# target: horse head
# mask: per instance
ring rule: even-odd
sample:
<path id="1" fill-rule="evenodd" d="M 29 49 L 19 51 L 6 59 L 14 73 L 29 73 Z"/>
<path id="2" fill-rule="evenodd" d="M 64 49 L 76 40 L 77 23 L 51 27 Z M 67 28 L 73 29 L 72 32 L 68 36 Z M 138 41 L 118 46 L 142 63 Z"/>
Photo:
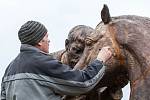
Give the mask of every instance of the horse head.
<path id="1" fill-rule="evenodd" d="M 114 55 L 106 64 L 107 68 L 105 76 L 109 76 L 106 79 L 105 81 L 109 81 L 107 79 L 115 79 L 109 82 L 105 82 L 108 84 L 106 85 L 115 84 L 120 84 L 120 81 L 114 78 L 113 75 L 115 75 L 117 69 L 123 73 L 120 74 L 126 73 L 122 76 L 127 76 L 130 82 L 131 88 L 130 100 L 134 100 L 132 99 L 139 100 L 143 99 L 146 100 L 148 97 L 150 100 L 150 96 L 148 94 L 150 91 L 149 89 L 147 89 L 150 84 L 150 78 L 148 77 L 150 74 L 150 44 L 148 44 L 150 41 L 150 20 L 149 18 L 132 15 L 126 15 L 115 17 L 110 17 L 109 10 L 106 4 L 103 8 L 101 14 L 102 21 L 96 26 L 95 30 L 92 34 L 87 37 L 86 42 L 86 47 L 84 51 L 84 53 L 82 57 L 76 66 L 80 66 L 85 65 L 94 59 L 98 53 L 99 49 L 104 46 L 108 46 L 109 45 L 114 53 Z M 110 72 L 112 73 L 108 75 L 109 71 Z"/>

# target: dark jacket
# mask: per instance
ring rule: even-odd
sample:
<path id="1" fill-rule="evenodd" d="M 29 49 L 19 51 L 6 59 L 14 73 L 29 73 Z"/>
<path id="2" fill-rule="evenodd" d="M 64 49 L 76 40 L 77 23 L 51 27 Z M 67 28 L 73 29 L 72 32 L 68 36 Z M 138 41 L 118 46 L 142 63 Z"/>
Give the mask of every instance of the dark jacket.
<path id="1" fill-rule="evenodd" d="M 105 69 L 105 67 L 100 61 L 96 60 L 89 64 L 87 68 L 83 70 L 73 70 L 68 66 L 63 64 L 48 54 L 47 54 L 32 46 L 31 45 L 23 44 L 22 46 L 21 44 L 21 49 L 19 54 L 9 65 L 6 70 L 2 80 L 1 89 L 1 100 L 61 100 L 61 96 L 57 94 L 76 95 L 78 95 L 87 92 L 93 88 L 99 81 L 102 77 L 104 73 Z"/>

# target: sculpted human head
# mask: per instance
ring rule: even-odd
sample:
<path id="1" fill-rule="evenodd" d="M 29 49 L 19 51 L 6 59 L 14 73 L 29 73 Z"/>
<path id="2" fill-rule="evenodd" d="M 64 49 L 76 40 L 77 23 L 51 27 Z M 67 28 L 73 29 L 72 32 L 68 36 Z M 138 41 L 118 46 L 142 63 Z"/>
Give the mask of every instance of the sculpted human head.
<path id="1" fill-rule="evenodd" d="M 69 62 L 69 65 L 73 66 L 78 62 L 82 55 L 85 47 L 85 40 L 88 35 L 92 33 L 94 29 L 88 26 L 83 25 L 80 25 L 73 27 L 70 31 L 68 35 L 68 37 L 65 42 L 65 49 L 66 49 Z"/>

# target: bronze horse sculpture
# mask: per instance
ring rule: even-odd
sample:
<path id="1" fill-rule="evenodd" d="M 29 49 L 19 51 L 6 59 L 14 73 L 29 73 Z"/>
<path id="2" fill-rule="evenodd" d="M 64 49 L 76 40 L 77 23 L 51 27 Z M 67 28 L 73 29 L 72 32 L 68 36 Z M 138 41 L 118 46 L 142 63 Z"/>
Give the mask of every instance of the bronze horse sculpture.
<path id="1" fill-rule="evenodd" d="M 107 45 L 111 46 L 113 51 L 114 51 L 114 55 L 109 62 L 105 65 L 109 67 L 108 68 L 105 75 L 103 80 L 97 85 L 101 87 L 104 86 L 110 87 L 110 88 L 114 86 L 118 87 L 121 86 L 121 88 L 125 85 L 123 81 L 119 81 L 124 78 L 125 78 L 129 80 L 131 89 L 130 96 L 130 100 L 150 100 L 150 88 L 149 90 L 150 84 L 150 18 L 137 16 L 133 15 L 126 15 L 115 17 L 110 17 L 109 10 L 106 4 L 103 8 L 101 14 L 102 22 L 101 22 L 96 26 L 95 30 L 92 34 L 87 37 L 86 42 L 86 47 L 85 47 L 83 55 L 80 60 L 76 65 L 75 68 L 78 69 L 82 69 L 81 67 L 85 65 L 95 58 L 100 48 Z M 112 76 L 120 74 L 121 77 L 118 79 Z M 116 70 L 118 70 L 118 73 L 116 73 Z"/>

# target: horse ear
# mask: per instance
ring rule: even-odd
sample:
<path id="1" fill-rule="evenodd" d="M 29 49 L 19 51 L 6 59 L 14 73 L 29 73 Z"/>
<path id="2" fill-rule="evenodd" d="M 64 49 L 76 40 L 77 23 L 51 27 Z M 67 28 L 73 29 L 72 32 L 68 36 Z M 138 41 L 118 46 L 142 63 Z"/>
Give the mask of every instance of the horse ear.
<path id="1" fill-rule="evenodd" d="M 104 24 L 108 24 L 111 20 L 111 19 L 108 6 L 105 4 L 104 3 L 103 9 L 101 11 L 101 18 L 104 23 Z"/>

